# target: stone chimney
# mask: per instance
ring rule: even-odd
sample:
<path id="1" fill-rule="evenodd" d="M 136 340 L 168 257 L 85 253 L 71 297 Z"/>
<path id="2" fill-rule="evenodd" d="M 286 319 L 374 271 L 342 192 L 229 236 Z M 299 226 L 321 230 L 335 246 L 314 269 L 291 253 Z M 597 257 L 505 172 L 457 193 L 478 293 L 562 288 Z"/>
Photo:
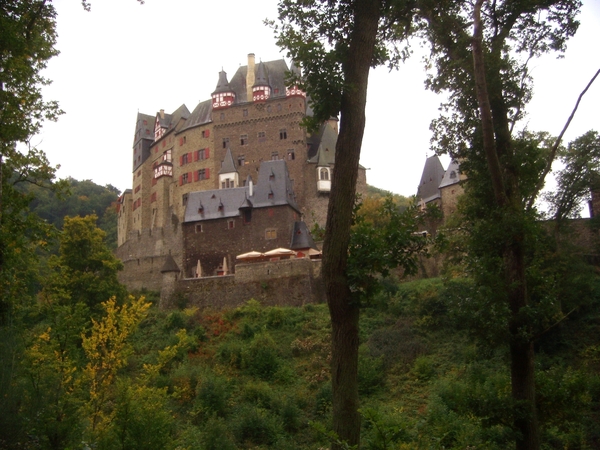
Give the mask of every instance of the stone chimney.
<path id="1" fill-rule="evenodd" d="M 249 53 L 248 58 L 246 82 L 247 94 L 247 102 L 251 102 L 253 98 L 253 87 L 255 83 L 255 53 Z"/>
<path id="2" fill-rule="evenodd" d="M 164 109 L 161 109 L 160 112 L 160 116 L 163 120 L 165 116 L 164 112 Z"/>

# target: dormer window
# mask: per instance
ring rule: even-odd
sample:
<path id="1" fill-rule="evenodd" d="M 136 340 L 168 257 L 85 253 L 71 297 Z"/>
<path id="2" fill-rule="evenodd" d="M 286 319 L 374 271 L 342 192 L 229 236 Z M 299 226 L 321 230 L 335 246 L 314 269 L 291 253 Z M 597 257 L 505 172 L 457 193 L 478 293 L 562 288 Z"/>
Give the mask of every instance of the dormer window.
<path id="1" fill-rule="evenodd" d="M 274 198 L 274 194 L 271 190 L 268 194 L 268 199 L 272 199 Z"/>
<path id="2" fill-rule="evenodd" d="M 327 168 L 321 168 L 319 172 L 319 179 L 323 181 L 328 181 L 329 179 L 329 169 Z"/>
<path id="3" fill-rule="evenodd" d="M 224 210 L 224 205 L 221 203 L 223 202 L 221 202 L 218 207 L 218 211 L 219 211 L 223 212 Z"/>
<path id="4" fill-rule="evenodd" d="M 200 206 L 198 208 L 198 214 L 203 214 L 204 212 L 204 208 L 202 204 L 200 204 Z"/>
<path id="5" fill-rule="evenodd" d="M 451 171 L 450 176 L 448 176 L 452 179 L 455 179 L 456 177 L 456 173 L 455 171 Z"/>

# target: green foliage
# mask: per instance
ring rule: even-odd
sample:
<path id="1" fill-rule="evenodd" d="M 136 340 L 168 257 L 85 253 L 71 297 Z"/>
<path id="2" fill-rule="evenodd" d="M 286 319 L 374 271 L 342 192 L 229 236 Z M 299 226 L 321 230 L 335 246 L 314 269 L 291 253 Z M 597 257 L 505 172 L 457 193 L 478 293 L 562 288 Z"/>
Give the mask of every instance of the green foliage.
<path id="1" fill-rule="evenodd" d="M 279 418 L 269 413 L 267 410 L 253 406 L 247 405 L 243 405 L 235 411 L 231 426 L 237 442 L 242 446 L 253 445 L 257 446 L 264 445 L 271 446 L 275 444 L 283 432 L 283 428 Z"/>
<path id="2" fill-rule="evenodd" d="M 242 352 L 242 367 L 249 373 L 265 380 L 271 380 L 281 365 L 281 361 L 277 344 L 268 333 L 262 333 L 255 336 Z"/>
<path id="3" fill-rule="evenodd" d="M 399 267 L 403 269 L 405 274 L 414 274 L 417 270 L 417 256 L 424 251 L 428 242 L 422 235 L 415 233 L 419 218 L 415 205 L 401 213 L 392 198 L 388 197 L 383 202 L 379 203 L 374 211 L 360 212 L 363 207 L 360 203 L 355 210 L 353 227 L 349 247 L 347 274 L 351 290 L 359 302 L 366 303 L 371 302 L 381 288 L 380 279 L 389 276 L 391 270 Z"/>
<path id="4" fill-rule="evenodd" d="M 63 298 L 62 302 L 84 303 L 94 312 L 99 311 L 100 304 L 112 297 L 116 298 L 118 302 L 123 302 L 125 298 L 125 288 L 118 282 L 117 273 L 123 266 L 120 260 L 115 257 L 105 244 L 104 239 L 105 233 L 95 226 L 96 216 L 83 217 L 65 218 L 64 226 L 60 239 L 60 248 L 58 257 L 51 258 L 50 265 L 55 271 L 47 288 L 47 294 L 52 298 Z"/>
<path id="5" fill-rule="evenodd" d="M 215 375 L 206 376 L 198 382 L 196 397 L 196 401 L 203 410 L 220 417 L 226 417 L 229 407 L 229 399 L 231 395 L 231 386 L 227 379 L 221 376 Z"/>

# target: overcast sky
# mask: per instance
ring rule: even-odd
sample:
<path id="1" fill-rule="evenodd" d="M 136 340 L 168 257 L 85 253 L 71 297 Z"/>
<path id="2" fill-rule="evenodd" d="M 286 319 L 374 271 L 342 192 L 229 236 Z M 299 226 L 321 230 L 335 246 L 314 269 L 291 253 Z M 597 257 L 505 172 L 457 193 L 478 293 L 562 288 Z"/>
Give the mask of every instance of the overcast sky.
<path id="1" fill-rule="evenodd" d="M 275 44 L 272 31 L 263 25 L 263 19 L 277 17 L 277 0 L 225 0 L 212 2 L 195 0 L 148 0 L 141 6 L 134 0 L 92 0 L 92 12 L 85 12 L 78 0 L 55 0 L 58 16 L 58 48 L 61 54 L 50 62 L 46 75 L 55 82 L 44 91 L 45 99 L 58 100 L 65 113 L 57 123 L 48 123 L 33 143 L 45 151 L 52 164 L 60 164 L 59 177 L 71 176 L 79 180 L 90 179 L 101 185 L 111 184 L 123 191 L 131 186 L 131 155 L 137 111 L 153 115 L 162 108 L 169 113 L 184 103 L 191 112 L 199 101 L 207 100 L 216 86 L 219 70 L 224 69 L 230 78 L 240 65 L 247 65 L 247 53 L 255 53 L 257 60 L 267 61 L 284 57 Z M 422 87 L 425 76 L 422 60 L 417 55 L 397 71 L 391 72 L 384 68 L 372 71 L 369 83 L 367 119 L 361 162 L 368 169 L 366 182 L 377 187 L 408 196 L 415 194 L 425 158 L 431 155 L 429 122 L 437 116 L 440 99 Z M 556 135 L 560 132 L 581 92 L 600 65 L 600 1 L 584 0 L 578 33 L 570 42 L 565 58 L 545 57 L 532 64 L 535 81 L 534 98 L 528 108 L 527 127 L 534 131 L 544 130 Z M 600 79 L 586 95 L 565 139 L 569 141 L 591 129 L 600 130 Z"/>

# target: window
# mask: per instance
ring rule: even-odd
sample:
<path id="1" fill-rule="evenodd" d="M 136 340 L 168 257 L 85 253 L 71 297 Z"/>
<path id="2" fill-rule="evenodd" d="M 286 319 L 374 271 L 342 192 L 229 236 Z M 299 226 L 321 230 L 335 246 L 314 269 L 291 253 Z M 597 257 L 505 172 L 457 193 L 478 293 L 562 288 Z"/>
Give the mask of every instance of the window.
<path id="1" fill-rule="evenodd" d="M 195 181 L 205 180 L 210 178 L 210 169 L 208 168 L 204 168 L 206 169 L 201 169 L 196 172 L 195 175 Z"/>
<path id="2" fill-rule="evenodd" d="M 202 138 L 208 138 L 210 135 L 210 130 L 203 130 L 201 134 Z"/>
<path id="3" fill-rule="evenodd" d="M 277 160 L 279 159 L 279 155 L 277 151 L 271 153 L 271 160 Z"/>
<path id="4" fill-rule="evenodd" d="M 184 185 L 189 183 L 192 181 L 191 178 L 191 173 L 185 173 L 180 176 L 180 185 Z"/>
<path id="5" fill-rule="evenodd" d="M 228 137 L 227 138 L 223 138 L 222 148 L 227 148 L 229 147 L 229 143 L 230 141 Z"/>
<path id="6" fill-rule="evenodd" d="M 265 239 L 269 240 L 276 239 L 277 237 L 277 230 L 275 229 L 266 229 L 265 232 Z"/>
<path id="7" fill-rule="evenodd" d="M 320 177 L 319 175 L 320 180 L 326 181 L 329 180 L 329 172 L 328 168 L 321 168 L 319 173 Z"/>
<path id="8" fill-rule="evenodd" d="M 272 108 L 271 105 L 268 105 L 267 108 L 267 112 L 270 113 Z"/>
<path id="9" fill-rule="evenodd" d="M 279 89 L 278 88 L 274 88 L 274 94 L 278 94 L 279 93 Z"/>
<path id="10" fill-rule="evenodd" d="M 251 223 L 252 211 L 251 209 L 245 209 L 243 212 L 244 225 L 245 224 L 249 224 Z"/>
<path id="11" fill-rule="evenodd" d="M 287 132 L 285 128 L 279 130 L 280 138 L 280 140 L 287 139 Z"/>
<path id="12" fill-rule="evenodd" d="M 203 231 L 202 224 L 196 224 L 195 227 L 195 233 L 202 233 Z"/>
<path id="13" fill-rule="evenodd" d="M 245 146 L 243 145 L 248 145 L 248 136 L 247 134 L 244 134 L 240 135 L 240 145 Z"/>
<path id="14" fill-rule="evenodd" d="M 287 152 L 287 160 L 295 160 L 295 154 L 294 149 L 289 149 Z"/>
<path id="15" fill-rule="evenodd" d="M 271 190 L 268 194 L 268 199 L 272 199 L 274 198 L 274 194 Z"/>
<path id="16" fill-rule="evenodd" d="M 185 206 L 187 205 L 188 198 L 188 194 L 187 193 L 182 195 L 182 205 Z"/>
<path id="17" fill-rule="evenodd" d="M 224 120 L 225 118 L 225 113 L 221 112 L 220 115 L 220 120 Z"/>
<path id="18" fill-rule="evenodd" d="M 196 151 L 194 155 L 194 161 L 203 160 L 209 159 L 209 148 L 204 148 L 206 149 L 201 149 Z"/>
<path id="19" fill-rule="evenodd" d="M 180 156 L 180 165 L 185 165 L 192 162 L 191 153 L 186 153 Z"/>
<path id="20" fill-rule="evenodd" d="M 245 165 L 245 156 L 243 155 L 239 155 L 238 158 L 238 166 L 242 166 Z"/>
<path id="21" fill-rule="evenodd" d="M 277 111 L 280 112 L 281 112 L 282 108 L 282 106 L 283 105 L 279 104 L 277 106 Z"/>
<path id="22" fill-rule="evenodd" d="M 186 143 L 186 136 L 184 136 L 179 138 L 179 145 L 181 146 Z"/>
<path id="23" fill-rule="evenodd" d="M 455 179 L 456 177 L 456 173 L 455 171 L 451 171 L 450 176 L 449 175 L 450 179 Z"/>
<path id="24" fill-rule="evenodd" d="M 246 117 L 248 116 L 248 109 L 243 109 L 243 116 Z"/>
<path id="25" fill-rule="evenodd" d="M 134 190 L 134 194 L 138 193 L 140 191 L 141 187 L 139 184 Z"/>
<path id="26" fill-rule="evenodd" d="M 228 229 L 234 229 L 235 227 L 235 221 L 233 220 L 228 220 Z"/>
<path id="27" fill-rule="evenodd" d="M 262 131 L 260 131 L 257 133 L 258 141 L 261 142 L 265 142 L 266 140 L 266 132 Z"/>

